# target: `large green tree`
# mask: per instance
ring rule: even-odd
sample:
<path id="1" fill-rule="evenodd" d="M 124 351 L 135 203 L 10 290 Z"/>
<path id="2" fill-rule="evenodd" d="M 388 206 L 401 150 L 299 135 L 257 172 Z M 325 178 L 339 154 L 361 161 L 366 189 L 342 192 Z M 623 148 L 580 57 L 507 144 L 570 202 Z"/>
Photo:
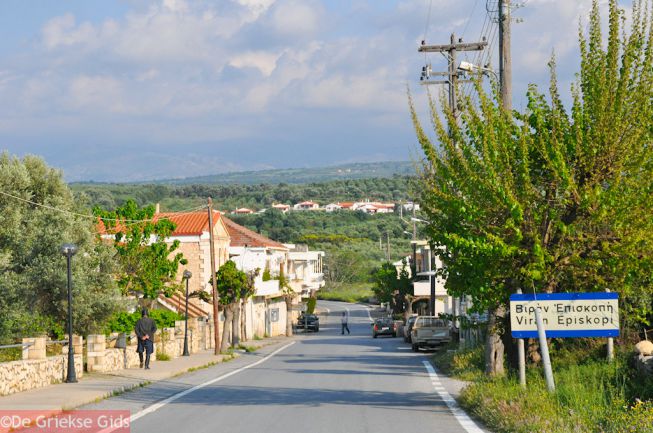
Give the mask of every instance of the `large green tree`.
<path id="1" fill-rule="evenodd" d="M 118 284 L 124 295 L 137 294 L 146 299 L 154 299 L 162 293 L 169 296 L 181 287 L 175 280 L 180 263 L 184 265 L 185 261 L 181 252 L 175 253 L 180 244 L 178 240 L 169 243 L 165 240 L 171 235 L 175 228 L 175 223 L 165 218 L 154 219 L 155 210 L 154 206 L 139 207 L 131 198 L 114 210 L 107 211 L 97 207 L 93 211 L 103 222 L 108 232 L 114 233 L 114 245 L 120 265 L 117 275 Z"/>
<path id="2" fill-rule="evenodd" d="M 463 108 L 459 122 L 446 107 L 440 113 L 436 103 L 430 105 L 438 146 L 430 140 L 412 109 L 417 136 L 426 157 L 421 179 L 422 203 L 429 220 L 428 232 L 435 245 L 445 247 L 444 260 L 448 291 L 455 296 L 472 295 L 477 308 L 490 310 L 486 362 L 488 373 L 503 373 L 502 317 L 510 294 L 521 288 L 525 291 L 619 291 L 626 324 L 645 321 L 651 306 L 653 207 L 653 38 L 650 0 L 634 1 L 629 32 L 623 29 L 622 14 L 614 0 L 609 3 L 609 30 L 605 40 L 602 34 L 599 9 L 596 1 L 591 14 L 588 34 L 580 34 L 580 71 L 573 87 L 571 108 L 564 107 L 555 74 L 555 65 L 552 61 L 548 98 L 530 85 L 525 112 L 507 112 L 502 108 L 496 87 L 488 95 L 477 82 L 478 105 L 462 93 Z"/>
<path id="3" fill-rule="evenodd" d="M 66 329 L 67 305 L 67 288 L 66 261 L 60 250 L 63 243 L 75 243 L 79 249 L 72 261 L 74 310 L 74 332 L 84 335 L 102 330 L 105 320 L 121 307 L 120 295 L 112 278 L 115 264 L 110 247 L 97 242 L 93 232 L 95 224 L 93 219 L 80 216 L 88 212 L 75 203 L 60 171 L 49 167 L 39 158 L 30 155 L 20 159 L 3 152 L 0 156 L 0 292 L 0 340 L 7 341 L 34 334 L 48 333 L 54 336 L 59 335 Z"/>

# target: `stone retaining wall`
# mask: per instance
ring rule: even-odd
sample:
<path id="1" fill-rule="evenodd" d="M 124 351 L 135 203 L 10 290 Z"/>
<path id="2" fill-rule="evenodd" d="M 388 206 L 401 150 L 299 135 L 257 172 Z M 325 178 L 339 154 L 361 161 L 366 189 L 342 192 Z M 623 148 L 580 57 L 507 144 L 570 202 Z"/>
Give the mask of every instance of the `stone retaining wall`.
<path id="1" fill-rule="evenodd" d="M 41 359 L 30 359 L 0 363 L 0 395 L 7 395 L 32 389 L 47 386 L 51 384 L 63 382 L 66 378 L 68 362 L 68 355 L 60 355 Z M 75 356 L 75 369 L 77 378 L 83 377 L 83 355 L 79 354 Z"/>
<path id="2" fill-rule="evenodd" d="M 139 367 L 140 361 L 137 351 L 137 346 L 135 338 L 130 339 L 130 344 L 126 348 L 106 347 L 108 345 L 115 346 L 115 339 L 108 341 L 104 335 L 88 335 L 87 366 L 87 371 L 92 372 L 109 372 L 130 368 Z M 155 350 L 151 357 L 151 361 L 156 361 L 156 354 L 157 344 L 155 344 Z"/>

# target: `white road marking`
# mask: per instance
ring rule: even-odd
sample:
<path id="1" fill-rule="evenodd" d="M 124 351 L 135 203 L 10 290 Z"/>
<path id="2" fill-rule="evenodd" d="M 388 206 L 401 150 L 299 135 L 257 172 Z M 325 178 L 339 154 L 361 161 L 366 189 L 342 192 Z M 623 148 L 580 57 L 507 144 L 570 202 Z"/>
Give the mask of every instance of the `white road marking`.
<path id="1" fill-rule="evenodd" d="M 484 433 L 476 424 L 460 407 L 452 396 L 441 386 L 438 375 L 432 365 L 427 361 L 422 361 L 431 379 L 431 381 L 436 391 L 463 428 L 469 433 Z"/>
<path id="2" fill-rule="evenodd" d="M 370 321 L 371 322 L 373 322 L 373 318 L 372 320 L 370 312 L 371 308 L 369 307 L 365 307 L 366 309 L 367 314 Z"/>
<path id="3" fill-rule="evenodd" d="M 262 363 L 294 344 L 294 341 L 269 354 L 260 360 L 220 376 L 173 395 L 157 403 L 152 405 L 141 411 L 130 416 L 130 424 L 142 417 L 149 414 L 178 399 L 195 391 L 223 380 Z M 110 433 L 122 427 L 110 427 L 97 433 Z"/>

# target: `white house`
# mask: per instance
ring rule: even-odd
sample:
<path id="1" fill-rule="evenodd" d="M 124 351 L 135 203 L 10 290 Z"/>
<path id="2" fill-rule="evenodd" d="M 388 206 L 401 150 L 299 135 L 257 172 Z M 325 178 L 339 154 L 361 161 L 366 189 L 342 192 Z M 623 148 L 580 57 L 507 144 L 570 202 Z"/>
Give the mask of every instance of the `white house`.
<path id="1" fill-rule="evenodd" d="M 328 212 L 334 212 L 334 211 L 342 209 L 342 205 L 341 207 L 338 203 L 331 203 L 325 206 L 325 211 Z"/>
<path id="2" fill-rule="evenodd" d="M 454 299 L 446 292 L 445 285 L 446 280 L 440 276 L 436 275 L 437 271 L 442 269 L 443 265 L 437 251 L 433 252 L 426 241 L 417 241 L 416 254 L 417 258 L 416 279 L 413 284 L 413 294 L 417 299 L 427 300 L 426 305 L 428 309 L 428 299 L 430 299 L 432 282 L 434 282 L 435 290 L 435 316 L 441 313 L 448 314 L 453 314 L 454 310 Z"/>
<path id="3" fill-rule="evenodd" d="M 255 212 L 251 209 L 247 208 L 240 208 L 235 210 L 231 213 L 236 214 L 252 214 Z"/>
<path id="4" fill-rule="evenodd" d="M 412 212 L 413 210 L 418 211 L 420 210 L 420 205 L 417 203 L 412 202 L 408 202 L 404 204 L 403 203 L 403 207 L 404 211 Z"/>
<path id="5" fill-rule="evenodd" d="M 384 213 L 390 213 L 394 212 L 394 203 L 387 203 L 364 201 L 366 202 L 357 202 L 353 204 L 352 209 L 358 211 L 364 212 L 369 214 Z"/>
<path id="6" fill-rule="evenodd" d="M 261 336 L 265 334 L 272 336 L 281 335 L 285 333 L 286 318 L 288 313 L 278 279 L 282 268 L 285 273 L 288 265 L 288 248 L 284 245 L 259 234 L 236 223 L 227 218 L 222 218 L 230 237 L 229 256 L 239 269 L 245 272 L 259 271 L 254 283 L 256 291 L 253 297 L 248 300 L 245 306 L 245 338 L 252 338 L 256 335 Z M 267 268 L 272 279 L 264 280 L 263 275 Z"/>
<path id="7" fill-rule="evenodd" d="M 293 208 L 295 210 L 314 210 L 319 209 L 319 204 L 312 201 L 304 201 L 294 205 Z"/>
<path id="8" fill-rule="evenodd" d="M 290 209 L 290 205 L 285 204 L 281 204 L 277 203 L 278 204 L 273 204 L 271 208 L 276 209 L 284 213 L 288 212 Z"/>
<path id="9" fill-rule="evenodd" d="M 322 251 L 309 251 L 307 245 L 284 244 L 289 249 L 288 258 L 289 256 L 288 276 L 290 284 L 294 291 L 304 296 L 309 296 L 311 291 L 318 290 L 325 285 L 323 269 L 323 259 L 326 254 Z"/>

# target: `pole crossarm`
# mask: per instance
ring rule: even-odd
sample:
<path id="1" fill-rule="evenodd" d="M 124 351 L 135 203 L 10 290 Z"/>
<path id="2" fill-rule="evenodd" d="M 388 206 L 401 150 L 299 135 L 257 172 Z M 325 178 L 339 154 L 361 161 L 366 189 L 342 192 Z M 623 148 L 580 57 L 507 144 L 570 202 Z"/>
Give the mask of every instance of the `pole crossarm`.
<path id="1" fill-rule="evenodd" d="M 453 50 L 460 51 L 477 51 L 482 50 L 488 45 L 487 41 L 480 41 L 482 42 L 463 43 L 459 43 L 439 45 L 422 45 L 418 48 L 418 52 L 449 52 Z"/>

